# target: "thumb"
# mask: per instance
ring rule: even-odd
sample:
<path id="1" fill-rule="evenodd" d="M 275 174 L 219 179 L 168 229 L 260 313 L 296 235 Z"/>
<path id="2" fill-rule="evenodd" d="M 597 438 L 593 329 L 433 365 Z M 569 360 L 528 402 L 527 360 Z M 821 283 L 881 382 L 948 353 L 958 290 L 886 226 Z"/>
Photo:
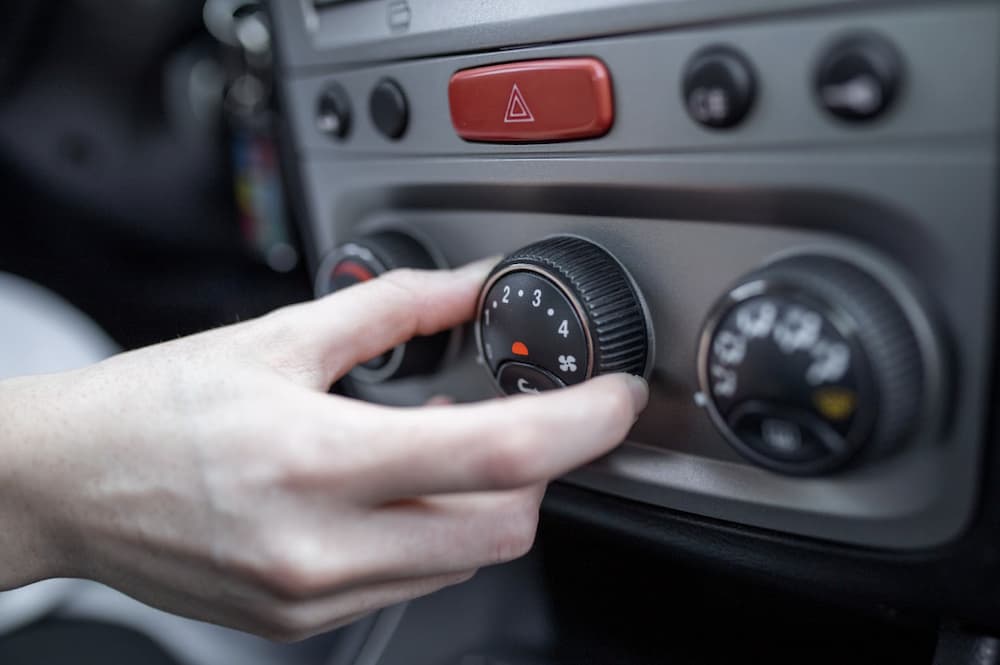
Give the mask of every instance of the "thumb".
<path id="1" fill-rule="evenodd" d="M 477 296 L 485 278 L 498 259 L 494 257 L 472 263 L 458 269 L 429 271 L 405 269 L 391 271 L 371 280 L 357 284 L 314 301 L 294 306 L 289 314 L 297 332 L 296 338 L 305 343 L 297 349 L 320 364 L 319 380 L 324 383 L 316 388 L 324 389 L 359 363 L 366 361 L 415 336 L 429 335 L 461 324 L 473 317 Z"/>

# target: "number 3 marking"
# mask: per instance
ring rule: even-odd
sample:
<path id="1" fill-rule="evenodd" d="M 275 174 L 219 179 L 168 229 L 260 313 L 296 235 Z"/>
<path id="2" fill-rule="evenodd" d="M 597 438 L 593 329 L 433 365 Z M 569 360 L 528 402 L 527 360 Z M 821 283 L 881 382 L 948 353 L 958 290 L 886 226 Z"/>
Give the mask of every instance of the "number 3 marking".
<path id="1" fill-rule="evenodd" d="M 532 306 L 536 308 L 540 306 L 542 293 L 540 289 L 535 289 L 533 292 L 534 299 L 532 301 Z"/>

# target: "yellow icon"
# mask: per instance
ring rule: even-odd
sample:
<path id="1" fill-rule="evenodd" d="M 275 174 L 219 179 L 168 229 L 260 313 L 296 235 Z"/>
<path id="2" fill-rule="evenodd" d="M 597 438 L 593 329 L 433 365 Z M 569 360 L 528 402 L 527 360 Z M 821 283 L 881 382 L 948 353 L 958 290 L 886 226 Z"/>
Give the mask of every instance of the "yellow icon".
<path id="1" fill-rule="evenodd" d="M 842 388 L 831 387 L 817 390 L 813 394 L 813 402 L 821 414 L 830 420 L 839 421 L 847 419 L 854 413 L 857 403 L 857 396 L 853 391 Z"/>

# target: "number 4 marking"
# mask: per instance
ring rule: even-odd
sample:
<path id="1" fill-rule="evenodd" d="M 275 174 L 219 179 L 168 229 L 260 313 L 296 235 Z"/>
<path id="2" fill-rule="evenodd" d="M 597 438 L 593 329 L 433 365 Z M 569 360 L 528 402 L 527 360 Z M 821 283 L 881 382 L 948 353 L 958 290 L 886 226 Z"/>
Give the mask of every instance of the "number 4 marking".
<path id="1" fill-rule="evenodd" d="M 568 320 L 563 320 L 559 326 L 557 332 L 563 336 L 564 338 L 568 338 L 569 335 Z"/>

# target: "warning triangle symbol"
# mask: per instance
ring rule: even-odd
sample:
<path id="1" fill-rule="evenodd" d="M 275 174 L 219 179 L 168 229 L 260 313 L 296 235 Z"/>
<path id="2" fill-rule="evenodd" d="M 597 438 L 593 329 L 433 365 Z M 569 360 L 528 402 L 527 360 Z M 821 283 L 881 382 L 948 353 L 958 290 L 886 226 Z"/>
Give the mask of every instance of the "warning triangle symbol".
<path id="1" fill-rule="evenodd" d="M 511 123 L 534 122 L 535 119 L 522 94 L 516 83 L 512 87 L 508 102 L 504 119 L 504 123 Z"/>

